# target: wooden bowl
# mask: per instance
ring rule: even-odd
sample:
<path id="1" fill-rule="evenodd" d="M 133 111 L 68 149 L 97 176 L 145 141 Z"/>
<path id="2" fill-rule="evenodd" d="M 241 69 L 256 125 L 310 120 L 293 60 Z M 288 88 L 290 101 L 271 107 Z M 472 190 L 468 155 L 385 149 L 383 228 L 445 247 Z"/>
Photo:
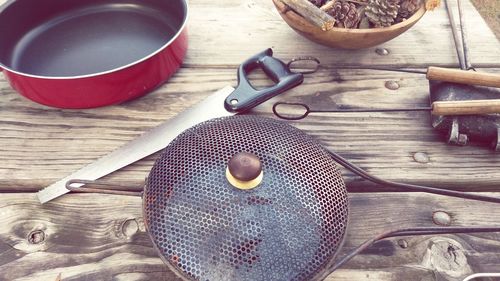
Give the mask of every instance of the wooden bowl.
<path id="1" fill-rule="evenodd" d="M 411 27 L 425 14 L 426 10 L 424 5 L 408 19 L 400 23 L 384 28 L 356 29 L 339 28 L 335 27 L 331 30 L 325 31 L 309 22 L 294 11 L 290 9 L 283 3 L 279 0 L 272 0 L 284 21 L 297 32 L 310 40 L 326 46 L 338 48 L 351 49 L 359 49 L 372 47 L 390 40 L 400 35 Z"/>

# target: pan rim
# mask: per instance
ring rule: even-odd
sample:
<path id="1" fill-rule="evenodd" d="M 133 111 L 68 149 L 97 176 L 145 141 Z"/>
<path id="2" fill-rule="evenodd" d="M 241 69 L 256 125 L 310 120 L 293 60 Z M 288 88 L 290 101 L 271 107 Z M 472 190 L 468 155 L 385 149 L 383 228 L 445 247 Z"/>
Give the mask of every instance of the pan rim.
<path id="1" fill-rule="evenodd" d="M 109 70 L 87 74 L 80 75 L 66 76 L 55 76 L 39 75 L 31 74 L 14 70 L 0 62 L 0 71 L 4 70 L 4 71 L 16 74 L 22 76 L 32 78 L 51 80 L 68 80 L 97 77 L 118 72 L 141 63 L 153 57 L 167 48 L 185 31 L 190 15 L 189 0 L 180 0 L 184 6 L 185 10 L 184 18 L 182 24 L 178 29 L 173 37 L 168 41 L 156 50 L 145 56 L 139 59 L 125 65 L 120 66 Z M 7 0 L 0 8 L 0 13 L 12 4 L 15 0 Z"/>

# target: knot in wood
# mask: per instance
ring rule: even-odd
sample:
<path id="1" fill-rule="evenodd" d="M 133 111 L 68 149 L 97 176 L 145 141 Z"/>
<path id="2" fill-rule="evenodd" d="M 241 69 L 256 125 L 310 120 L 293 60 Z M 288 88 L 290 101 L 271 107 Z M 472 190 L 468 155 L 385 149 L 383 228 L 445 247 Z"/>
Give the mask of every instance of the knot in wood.
<path id="1" fill-rule="evenodd" d="M 45 241 L 45 233 L 41 230 L 34 230 L 36 231 L 32 231 L 28 236 L 28 242 L 31 244 L 39 244 Z"/>
<path id="2" fill-rule="evenodd" d="M 464 276 L 468 274 L 472 271 L 468 263 L 464 248 L 462 246 L 458 241 L 443 237 L 431 239 L 428 250 L 424 258 L 424 265 L 437 272 L 454 278 Z"/>

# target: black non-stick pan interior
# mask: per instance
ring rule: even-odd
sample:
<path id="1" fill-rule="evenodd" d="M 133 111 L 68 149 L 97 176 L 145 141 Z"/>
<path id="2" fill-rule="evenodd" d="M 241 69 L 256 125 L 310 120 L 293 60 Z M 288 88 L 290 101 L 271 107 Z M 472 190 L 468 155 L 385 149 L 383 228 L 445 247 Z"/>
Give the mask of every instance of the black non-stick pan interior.
<path id="1" fill-rule="evenodd" d="M 123 0 L 116 1 L 94 0 L 63 1 L 59 0 L 18 0 L 8 2 L 0 12 L 0 64 L 12 70 L 32 75 L 66 77 L 93 74 L 111 70 L 124 66 L 142 59 L 158 50 L 167 43 L 181 28 L 186 16 L 186 3 L 182 0 L 143 0 L 139 1 Z"/>

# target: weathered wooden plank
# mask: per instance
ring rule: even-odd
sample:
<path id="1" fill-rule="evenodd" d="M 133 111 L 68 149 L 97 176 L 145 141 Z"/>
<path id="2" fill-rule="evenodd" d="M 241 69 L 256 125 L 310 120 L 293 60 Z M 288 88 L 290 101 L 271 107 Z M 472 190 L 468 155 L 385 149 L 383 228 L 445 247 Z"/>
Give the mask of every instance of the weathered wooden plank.
<path id="1" fill-rule="evenodd" d="M 191 13 L 189 22 L 190 44 L 188 55 L 185 62 L 185 66 L 228 65 L 237 65 L 251 55 L 270 47 L 275 48 L 276 54 L 285 59 L 290 59 L 297 56 L 310 55 L 318 57 L 325 64 L 336 66 L 345 64 L 354 65 L 426 66 L 433 65 L 458 66 L 454 43 L 444 5 L 432 12 L 428 12 L 414 27 L 400 36 L 380 46 L 386 48 L 391 52 L 388 56 L 381 56 L 375 53 L 375 47 L 364 50 L 349 50 L 333 49 L 316 44 L 296 34 L 280 17 L 271 0 L 257 0 L 237 1 L 225 0 L 215 2 L 211 0 L 191 0 L 189 4 Z M 469 35 L 468 41 L 471 51 L 471 60 L 476 67 L 500 66 L 500 43 L 469 1 L 463 1 Z M 450 1 L 454 8 L 456 1 Z M 6 0 L 0 0 L 1 4 Z"/>
<path id="2" fill-rule="evenodd" d="M 228 1 L 191 0 L 190 48 L 184 67 L 170 82 L 146 97 L 117 106 L 88 110 L 57 110 L 34 104 L 15 94 L 0 73 L 0 191 L 34 191 L 66 175 L 116 148 L 151 127 L 169 118 L 227 84 L 236 84 L 235 67 L 250 55 L 268 47 L 274 47 L 278 57 L 286 60 L 299 55 L 314 55 L 321 59 L 324 67 L 320 72 L 307 78 L 304 85 L 257 108 L 253 113 L 270 116 L 271 102 L 281 100 L 305 101 L 316 106 L 327 106 L 332 102 L 350 106 L 405 106 L 422 105 L 427 102 L 427 85 L 423 76 L 356 70 L 335 70 L 340 65 L 368 66 L 379 65 L 423 67 L 429 65 L 457 66 L 453 41 L 444 9 L 428 14 L 410 31 L 382 46 L 391 51 L 389 56 L 379 56 L 371 49 L 359 51 L 335 50 L 314 44 L 294 33 L 279 17 L 270 0 Z M 42 206 L 38 204 L 34 194 L 1 194 L 0 206 L 0 280 L 54 280 L 61 272 L 63 280 L 178 280 L 165 267 L 153 249 L 141 221 L 140 198 L 92 195 L 71 195 Z M 440 135 L 430 129 L 428 114 L 356 114 L 318 115 L 294 124 L 376 175 L 393 180 L 438 185 L 470 190 L 499 190 L 499 157 L 486 149 L 474 147 L 462 148 L 445 146 Z M 500 236 L 482 234 L 412 238 L 405 238 L 408 248 L 398 246 L 398 238 L 378 243 L 331 276 L 328 280 L 458 280 L 468 273 L 498 270 L 500 263 Z M 411 225 L 431 225 L 432 211 L 443 210 L 451 214 L 453 225 L 468 225 L 497 224 L 500 210 L 494 205 L 413 193 L 409 194 L 351 194 L 352 210 L 350 231 L 343 253 L 382 229 Z M 467 0 L 465 3 L 472 61 L 475 66 L 500 67 L 500 44 Z M 106 178 L 114 182 L 135 185 L 138 191 L 156 156 L 152 156 Z M 349 174 L 345 173 L 350 188 L 354 190 L 373 188 Z M 396 91 L 386 90 L 384 82 L 396 80 L 402 87 Z M 412 157 L 418 151 L 430 157 L 427 163 L 416 162 Z M 255 85 L 269 85 L 262 75 L 255 75 Z"/>
<path id="3" fill-rule="evenodd" d="M 221 65 L 225 65 L 229 63 L 237 64 L 242 61 L 250 54 L 272 46 L 280 57 L 287 59 L 298 56 L 310 55 L 318 57 L 323 63 L 333 66 L 345 64 L 354 65 L 387 65 L 408 66 L 450 65 L 459 66 L 451 30 L 444 5 L 432 12 L 428 12 L 414 27 L 400 36 L 379 46 L 386 48 L 391 52 L 389 56 L 381 56 L 374 52 L 376 47 L 363 50 L 345 50 L 328 48 L 312 42 L 295 33 L 280 17 L 270 0 L 233 1 L 219 1 L 217 5 L 212 4 L 210 0 L 191 1 L 190 41 L 191 45 L 187 60 L 186 65 L 203 65 L 207 63 Z M 500 43 L 477 12 L 469 1 L 463 1 L 466 18 L 466 24 L 469 35 L 468 41 L 471 52 L 471 62 L 477 66 L 498 66 L 500 62 Z M 455 1 L 450 1 L 451 6 L 455 7 Z M 206 34 L 213 34 L 213 37 L 207 38 Z M 458 14 L 454 17 L 458 22 Z"/>
<path id="4" fill-rule="evenodd" d="M 10 89 L 4 79 L 0 81 L 0 131 L 0 190 L 37 190 L 65 176 L 115 149 L 150 128 L 173 116 L 178 112 L 201 100 L 212 92 L 229 84 L 235 85 L 235 69 L 183 69 L 168 83 L 150 95 L 121 105 L 88 110 L 62 110 L 49 108 L 29 102 Z M 498 190 L 500 179 L 500 158 L 489 149 L 480 147 L 458 147 L 445 145 L 442 136 L 430 128 L 430 119 L 428 113 L 358 113 L 354 114 L 324 114 L 312 115 L 305 120 L 292 123 L 322 141 L 327 147 L 340 153 L 380 177 L 399 181 L 429 184 L 472 190 Z M 357 107 L 408 107 L 428 104 L 428 84 L 423 76 L 374 71 L 323 69 L 314 75 L 309 75 L 304 84 L 258 107 L 253 113 L 270 116 L 272 104 L 279 100 L 301 101 L 315 107 L 327 108 L 336 104 Z M 157 156 L 152 156 L 111 175 L 108 180 L 140 186 Z M 346 173 L 346 179 L 352 189 L 365 187 L 366 183 Z M 413 157 L 416 152 L 424 153 L 430 158 L 428 163 L 417 163 Z M 255 86 L 269 85 L 267 80 L 260 74 L 252 76 Z M 384 87 L 385 81 L 398 81 L 400 88 L 394 91 Z M 197 83 L 188 83 L 196 77 Z"/>
<path id="5" fill-rule="evenodd" d="M 33 193 L 21 194 L 3 194 L 0 199 L 0 280 L 41 280 L 54 281 L 58 274 L 62 273 L 62 280 L 178 280 L 166 268 L 153 249 L 142 222 L 141 199 L 137 197 L 115 196 L 91 194 L 68 195 L 61 199 L 41 206 Z M 457 280 L 472 272 L 496 271 L 500 265 L 500 234 L 474 234 L 399 238 L 382 241 L 374 245 L 329 277 L 328 280 Z M 500 209 L 496 205 L 417 193 L 410 194 L 392 193 L 351 194 L 350 224 L 346 242 L 340 256 L 371 236 L 384 230 L 406 226 L 432 226 L 432 212 L 440 210 L 450 214 L 453 225 L 499 225 Z"/>

